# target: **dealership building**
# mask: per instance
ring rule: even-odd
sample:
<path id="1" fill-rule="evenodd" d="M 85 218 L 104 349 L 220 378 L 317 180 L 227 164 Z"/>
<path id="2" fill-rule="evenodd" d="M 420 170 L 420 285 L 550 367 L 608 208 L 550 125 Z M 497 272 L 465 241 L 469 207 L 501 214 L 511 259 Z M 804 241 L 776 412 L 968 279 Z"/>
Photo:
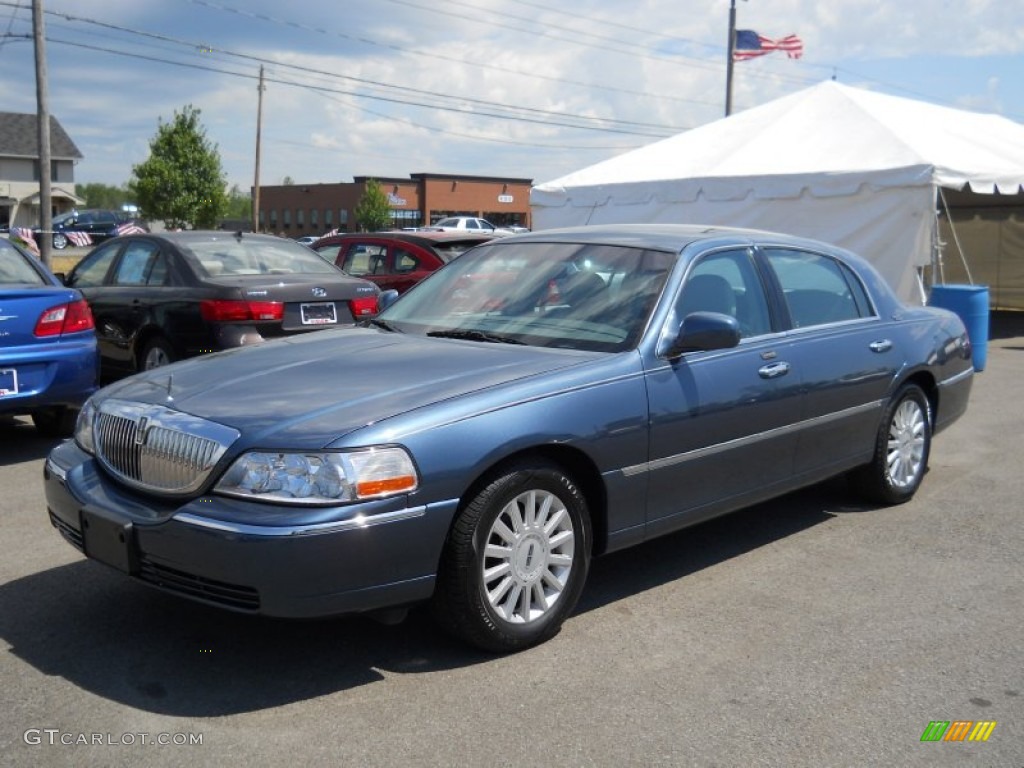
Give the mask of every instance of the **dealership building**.
<path id="1" fill-rule="evenodd" d="M 448 216 L 461 215 L 483 218 L 498 226 L 531 226 L 529 200 L 532 179 L 417 173 L 405 178 L 358 176 L 351 183 L 305 184 L 298 183 L 278 186 L 259 186 L 259 230 L 294 237 L 322 234 L 329 231 L 358 231 L 360 227 L 355 215 L 355 209 L 370 180 L 380 183 L 390 202 L 393 228 L 426 227 Z"/>

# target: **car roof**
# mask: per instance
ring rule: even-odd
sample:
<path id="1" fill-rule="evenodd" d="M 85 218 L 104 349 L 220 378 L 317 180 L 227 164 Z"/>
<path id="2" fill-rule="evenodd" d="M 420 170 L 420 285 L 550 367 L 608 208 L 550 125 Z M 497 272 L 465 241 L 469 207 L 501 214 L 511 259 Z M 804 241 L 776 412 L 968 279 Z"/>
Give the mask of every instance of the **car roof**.
<path id="1" fill-rule="evenodd" d="M 429 251 L 433 251 L 434 240 L 422 236 L 418 233 L 394 232 L 366 232 L 364 233 L 340 233 L 320 238 L 317 242 L 327 244 L 349 240 L 379 240 L 411 243 L 419 246 Z"/>
<path id="2" fill-rule="evenodd" d="M 762 242 L 782 242 L 793 245 L 802 244 L 822 247 L 824 244 L 798 237 L 755 229 L 708 225 L 643 223 L 639 224 L 605 224 L 562 228 L 536 231 L 508 236 L 495 241 L 503 244 L 521 242 L 559 242 L 598 243 L 679 252 L 693 243 L 712 240 L 739 243 Z"/>
<path id="3" fill-rule="evenodd" d="M 157 237 L 173 243 L 180 243 L 184 245 L 194 242 L 205 242 L 238 238 L 261 241 L 297 243 L 289 238 L 284 238 L 274 235 L 224 230 L 181 230 L 179 231 L 167 231 L 135 235 L 141 237 Z"/>

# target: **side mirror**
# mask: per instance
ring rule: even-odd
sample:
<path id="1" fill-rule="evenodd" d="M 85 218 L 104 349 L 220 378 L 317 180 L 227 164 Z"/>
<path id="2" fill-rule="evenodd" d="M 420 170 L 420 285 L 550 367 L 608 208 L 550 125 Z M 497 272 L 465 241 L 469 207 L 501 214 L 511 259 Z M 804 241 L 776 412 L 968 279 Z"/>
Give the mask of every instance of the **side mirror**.
<path id="1" fill-rule="evenodd" d="M 734 348 L 740 342 L 740 332 L 737 320 L 729 315 L 712 312 L 694 312 L 684 318 L 677 336 L 667 351 L 666 357 L 670 359 L 676 358 L 687 352 Z"/>
<path id="2" fill-rule="evenodd" d="M 378 313 L 382 312 L 395 303 L 399 297 L 398 291 L 394 289 L 389 289 L 382 292 L 378 297 Z"/>

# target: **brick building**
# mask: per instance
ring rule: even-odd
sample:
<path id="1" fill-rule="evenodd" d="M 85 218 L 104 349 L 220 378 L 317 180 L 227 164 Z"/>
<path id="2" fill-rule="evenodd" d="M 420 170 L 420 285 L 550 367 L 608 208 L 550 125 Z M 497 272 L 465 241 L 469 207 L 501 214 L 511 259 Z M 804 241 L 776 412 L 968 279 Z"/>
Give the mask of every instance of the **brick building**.
<path id="1" fill-rule="evenodd" d="M 294 237 L 321 234 L 330 230 L 359 231 L 354 211 L 370 178 L 379 182 L 391 201 L 392 221 L 394 228 L 426 226 L 450 215 L 466 215 L 484 218 L 497 226 L 517 225 L 530 227 L 529 195 L 532 179 L 417 173 L 404 178 L 358 176 L 350 183 L 314 184 L 296 184 L 277 186 L 260 186 L 259 230 Z"/>

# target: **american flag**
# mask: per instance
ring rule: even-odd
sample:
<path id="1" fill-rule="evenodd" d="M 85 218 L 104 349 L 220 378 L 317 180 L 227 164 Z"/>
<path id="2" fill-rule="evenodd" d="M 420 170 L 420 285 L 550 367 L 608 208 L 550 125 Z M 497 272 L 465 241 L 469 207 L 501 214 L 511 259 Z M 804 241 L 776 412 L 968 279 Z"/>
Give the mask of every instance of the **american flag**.
<path id="1" fill-rule="evenodd" d="M 144 228 L 131 222 L 126 222 L 117 226 L 114 231 L 114 236 L 145 233 L 146 231 Z"/>
<path id="2" fill-rule="evenodd" d="M 69 231 L 63 233 L 67 239 L 69 241 L 76 246 L 87 246 L 92 244 L 92 238 L 88 233 L 82 232 L 75 232 Z"/>
<path id="3" fill-rule="evenodd" d="M 39 255 L 39 249 L 34 237 L 33 229 L 20 227 L 12 227 L 9 232 L 9 239 L 13 239 L 21 244 L 31 252 L 38 257 Z"/>
<path id="4" fill-rule="evenodd" d="M 336 235 L 339 233 L 339 229 L 335 228 L 319 237 L 318 240 Z"/>
<path id="5" fill-rule="evenodd" d="M 733 61 L 741 61 L 765 55 L 774 51 L 784 51 L 789 59 L 800 59 L 803 54 L 803 42 L 796 34 L 791 34 L 777 40 L 765 37 L 752 30 L 737 30 L 733 55 Z"/>

